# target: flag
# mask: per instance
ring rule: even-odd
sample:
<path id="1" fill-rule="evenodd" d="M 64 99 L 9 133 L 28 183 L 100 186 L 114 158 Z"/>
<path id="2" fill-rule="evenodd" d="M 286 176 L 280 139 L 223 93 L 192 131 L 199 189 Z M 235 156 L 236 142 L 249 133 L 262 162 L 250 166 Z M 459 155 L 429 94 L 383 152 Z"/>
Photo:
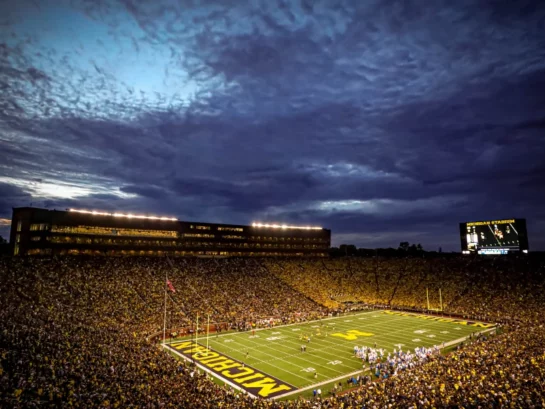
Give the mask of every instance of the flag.
<path id="1" fill-rule="evenodd" d="M 176 292 L 176 291 L 170 280 L 167 279 L 167 284 L 170 290 L 174 293 Z"/>

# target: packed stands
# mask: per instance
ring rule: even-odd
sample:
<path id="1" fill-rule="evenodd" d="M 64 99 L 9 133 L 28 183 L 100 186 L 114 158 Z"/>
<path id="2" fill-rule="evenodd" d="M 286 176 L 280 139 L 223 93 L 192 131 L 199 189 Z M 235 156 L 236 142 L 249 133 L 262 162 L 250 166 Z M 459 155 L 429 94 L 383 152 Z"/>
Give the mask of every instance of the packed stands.
<path id="1" fill-rule="evenodd" d="M 188 259 L 106 258 L 0 258 L 0 407 L 25 408 L 65 407 L 128 408 L 306 408 L 463 407 L 545 407 L 545 313 L 545 268 L 541 259 L 521 258 L 378 259 L 372 258 L 346 258 L 331 260 Z M 174 312 L 167 319 L 171 331 L 193 325 L 197 313 L 210 313 L 212 321 L 225 329 L 243 330 L 265 318 L 274 317 L 284 323 L 313 319 L 332 311 L 345 309 L 348 301 L 400 308 L 423 309 L 426 305 L 426 287 L 433 294 L 441 287 L 445 311 L 504 323 L 502 334 L 489 338 L 481 337 L 446 356 L 435 354 L 414 367 L 382 381 L 370 382 L 346 393 L 337 393 L 315 400 L 298 400 L 289 402 L 256 400 L 230 388 L 220 386 L 188 365 L 172 358 L 158 347 L 153 335 L 161 332 L 166 274 L 177 291 L 168 295 Z"/>

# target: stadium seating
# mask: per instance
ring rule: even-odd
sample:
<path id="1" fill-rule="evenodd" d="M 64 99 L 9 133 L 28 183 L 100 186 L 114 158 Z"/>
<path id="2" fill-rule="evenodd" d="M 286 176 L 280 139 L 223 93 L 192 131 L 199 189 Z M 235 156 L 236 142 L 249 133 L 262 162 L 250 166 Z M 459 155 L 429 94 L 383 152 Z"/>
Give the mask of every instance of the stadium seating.
<path id="1" fill-rule="evenodd" d="M 347 308 L 348 302 L 416 309 L 426 308 L 426 288 L 436 309 L 439 305 L 437 291 L 441 288 L 443 305 L 446 312 L 503 323 L 503 333 L 487 338 L 481 337 L 446 356 L 441 355 L 385 381 L 368 383 L 347 393 L 319 398 L 321 408 L 446 407 L 545 407 L 545 328 L 545 266 L 542 260 L 526 258 L 476 258 L 396 259 L 346 258 L 329 260 L 273 259 L 186 259 L 108 258 L 0 258 L 0 407 L 22 408 L 68 407 L 90 408 L 315 408 L 317 400 L 271 401 L 250 398 L 228 387 L 220 386 L 188 365 L 173 358 L 158 348 L 152 336 L 162 332 L 166 274 L 176 290 L 168 293 L 171 306 L 168 322 L 169 331 L 192 327 L 197 314 L 210 314 L 210 320 L 226 329 L 242 330 L 269 317 L 287 323 L 312 319 Z"/>

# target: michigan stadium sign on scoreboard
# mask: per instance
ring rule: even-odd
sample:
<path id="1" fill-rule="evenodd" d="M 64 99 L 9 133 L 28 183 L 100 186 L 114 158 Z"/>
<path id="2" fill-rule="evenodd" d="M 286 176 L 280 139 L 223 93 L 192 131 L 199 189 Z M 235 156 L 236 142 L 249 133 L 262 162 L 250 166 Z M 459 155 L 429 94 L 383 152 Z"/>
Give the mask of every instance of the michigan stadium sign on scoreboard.
<path id="1" fill-rule="evenodd" d="M 507 254 L 511 252 L 528 252 L 528 239 L 525 219 L 502 219 L 500 220 L 494 220 L 460 223 L 460 236 L 462 253 L 467 254 L 475 253 L 482 254 Z"/>

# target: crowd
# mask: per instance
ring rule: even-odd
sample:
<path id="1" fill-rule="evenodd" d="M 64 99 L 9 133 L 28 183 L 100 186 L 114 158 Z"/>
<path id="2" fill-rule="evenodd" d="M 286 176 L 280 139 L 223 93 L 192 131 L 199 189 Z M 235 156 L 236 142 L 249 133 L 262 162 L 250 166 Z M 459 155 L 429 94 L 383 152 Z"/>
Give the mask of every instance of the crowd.
<path id="1" fill-rule="evenodd" d="M 443 309 L 450 312 L 482 319 L 496 321 L 511 319 L 538 320 L 543 311 L 543 295 L 545 291 L 545 264 L 542 259 L 525 257 L 491 258 L 457 257 L 453 258 L 396 258 L 392 259 L 374 258 L 344 258 L 329 260 L 265 260 L 266 267 L 286 283 L 320 304 L 333 308 L 344 308 L 347 302 L 361 302 L 373 305 L 399 307 L 407 309 L 426 309 L 429 297 L 430 309 Z"/>
<path id="2" fill-rule="evenodd" d="M 203 311 L 203 305 L 211 314 L 211 321 L 216 322 L 227 322 L 230 328 L 246 329 L 255 326 L 266 326 L 271 318 L 282 323 L 289 323 L 316 318 L 327 314 L 327 308 L 311 300 L 285 283 L 279 282 L 258 259 L 181 259 L 172 261 L 174 268 L 169 270 L 172 274 L 169 278 L 176 287 L 176 293 L 172 294 L 173 302 L 183 310 L 183 317 L 178 325 L 195 321 L 196 314 Z"/>
<path id="3" fill-rule="evenodd" d="M 81 408 L 315 408 L 462 407 L 533 408 L 545 407 L 545 318 L 544 265 L 541 260 L 504 258 L 405 259 L 271 260 L 247 259 L 219 259 L 73 258 L 0 258 L 0 407 L 21 408 L 68 407 Z M 162 330 L 166 275 L 176 291 L 168 291 L 168 330 L 191 326 L 198 314 L 209 314 L 212 322 L 223 323 L 229 328 L 245 329 L 272 322 L 291 322 L 316 318 L 334 310 L 342 310 L 347 301 L 412 308 L 426 307 L 426 287 L 432 295 L 441 287 L 444 310 L 469 316 L 506 322 L 502 334 L 486 338 L 482 337 L 447 356 L 427 351 L 396 351 L 393 356 L 378 358 L 378 351 L 365 351 L 366 362 L 371 355 L 376 382 L 366 382 L 346 393 L 288 402 L 253 399 L 238 391 L 216 384 L 204 374 L 164 353 L 149 336 Z"/>
<path id="4" fill-rule="evenodd" d="M 440 347 L 436 346 L 428 348 L 424 347 L 415 347 L 414 353 L 408 350 L 404 351 L 400 348 L 394 348 L 394 351 L 386 356 L 386 351 L 381 348 L 373 348 L 363 346 L 359 348 L 355 345 L 354 350 L 355 356 L 362 360 L 364 368 L 367 363 L 369 367 L 369 372 L 379 379 L 387 379 L 391 376 L 397 375 L 399 371 L 403 371 L 409 368 L 411 369 L 420 364 L 427 361 L 431 356 L 440 354 Z"/>
<path id="5" fill-rule="evenodd" d="M 461 407 L 466 408 L 545 408 L 545 330 L 541 327 L 531 327 L 509 331 L 489 339 L 485 337 L 448 355 L 434 355 L 421 365 L 417 365 L 384 382 L 376 382 L 358 389 L 348 394 L 332 398 L 329 407 L 337 407 L 372 408 L 390 408 L 394 407 L 423 408 Z"/>
<path id="6" fill-rule="evenodd" d="M 134 258 L 62 258 L 54 259 L 13 258 L 0 260 L 0 293 L 2 301 L 0 312 L 0 407 L 21 408 L 43 407 L 152 408 L 223 408 L 259 407 L 260 403 L 237 392 L 219 387 L 206 377 L 162 352 L 147 336 L 162 330 L 166 272 L 176 292 L 169 291 L 170 310 L 181 309 L 171 319 L 170 325 L 181 325 L 200 309 L 201 315 L 209 311 L 213 320 L 238 322 L 261 316 L 279 315 L 287 320 L 313 317 L 323 309 L 304 296 L 272 277 L 253 260 L 222 260 L 218 266 L 216 260 L 174 260 L 172 267 L 166 260 Z"/>

